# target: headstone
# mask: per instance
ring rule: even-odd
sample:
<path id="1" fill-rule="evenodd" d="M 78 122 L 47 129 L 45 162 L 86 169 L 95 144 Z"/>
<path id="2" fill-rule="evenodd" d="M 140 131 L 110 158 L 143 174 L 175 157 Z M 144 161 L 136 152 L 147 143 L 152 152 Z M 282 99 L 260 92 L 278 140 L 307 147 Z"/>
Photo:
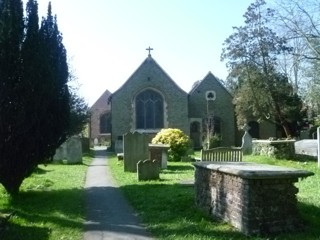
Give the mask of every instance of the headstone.
<path id="1" fill-rule="evenodd" d="M 138 181 L 156 180 L 159 179 L 160 168 L 159 165 L 158 161 L 154 160 L 139 160 L 137 164 L 137 173 Z"/>
<path id="2" fill-rule="evenodd" d="M 56 161 L 62 161 L 68 164 L 82 163 L 82 142 L 80 137 L 78 136 L 74 136 L 70 138 L 65 142 L 57 149 L 55 154 L 53 158 L 55 162 Z"/>
<path id="3" fill-rule="evenodd" d="M 61 161 L 66 160 L 67 155 L 67 151 L 66 147 L 67 149 L 66 143 L 64 143 L 60 146 L 58 147 L 60 148 L 57 148 L 54 156 L 53 159 L 54 162 L 57 162 Z"/>
<path id="4" fill-rule="evenodd" d="M 242 138 L 242 145 L 241 147 L 244 155 L 247 155 L 252 154 L 252 138 L 248 131 L 249 131 L 250 127 L 246 124 L 242 128 L 245 132 Z"/>
<path id="5" fill-rule="evenodd" d="M 148 148 L 149 136 L 146 134 L 142 134 L 137 132 L 131 133 L 131 132 L 126 134 L 123 136 L 123 140 L 124 166 L 124 171 L 132 172 L 136 172 L 137 170 L 137 163 L 142 159 L 147 159 L 148 157 L 148 152 L 149 154 Z"/>
<path id="6" fill-rule="evenodd" d="M 77 136 L 72 136 L 74 137 L 69 138 L 66 143 L 67 143 L 67 162 L 68 164 L 81 163 L 82 161 L 82 143 L 81 138 Z"/>
<path id="7" fill-rule="evenodd" d="M 99 141 L 96 137 L 94 140 L 94 146 L 98 146 L 99 142 Z"/>

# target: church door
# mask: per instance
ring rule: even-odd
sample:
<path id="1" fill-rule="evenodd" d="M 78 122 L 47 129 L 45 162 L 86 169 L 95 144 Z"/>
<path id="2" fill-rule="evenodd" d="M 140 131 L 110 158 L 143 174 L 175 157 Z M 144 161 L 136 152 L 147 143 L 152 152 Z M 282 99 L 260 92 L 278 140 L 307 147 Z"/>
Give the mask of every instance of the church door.
<path id="1" fill-rule="evenodd" d="M 200 123 L 197 121 L 195 121 L 190 124 L 190 137 L 193 142 L 194 149 L 200 149 L 202 147 L 201 140 L 201 130 Z"/>

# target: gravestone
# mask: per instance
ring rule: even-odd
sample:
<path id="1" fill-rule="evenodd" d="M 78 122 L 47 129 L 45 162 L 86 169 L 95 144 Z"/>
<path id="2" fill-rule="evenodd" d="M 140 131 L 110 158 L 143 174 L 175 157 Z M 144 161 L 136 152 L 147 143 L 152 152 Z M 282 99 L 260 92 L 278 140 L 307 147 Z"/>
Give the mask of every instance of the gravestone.
<path id="1" fill-rule="evenodd" d="M 123 140 L 124 144 L 123 143 L 124 163 L 124 171 L 132 172 L 136 172 L 137 170 L 137 163 L 142 159 L 147 159 L 149 153 L 148 148 L 149 136 L 145 134 L 142 134 L 137 132 L 131 133 L 132 132 L 128 133 L 123 136 Z"/>
<path id="2" fill-rule="evenodd" d="M 95 138 L 94 141 L 94 146 L 98 146 L 99 142 L 98 138 Z"/>
<path id="3" fill-rule="evenodd" d="M 160 168 L 159 163 L 157 160 L 140 160 L 137 164 L 137 173 L 138 181 L 156 180 L 159 179 Z"/>
<path id="4" fill-rule="evenodd" d="M 63 144 L 59 146 L 56 150 L 55 154 L 53 158 L 53 161 L 56 162 L 66 160 L 67 153 L 66 149 L 67 147 L 66 143 L 63 143 Z"/>
<path id="5" fill-rule="evenodd" d="M 250 130 L 250 128 L 246 123 L 242 128 L 245 132 L 242 138 L 242 145 L 241 147 L 244 155 L 247 155 L 252 154 L 252 138 L 248 131 Z"/>
<path id="6" fill-rule="evenodd" d="M 78 136 L 73 136 L 67 140 L 67 162 L 68 164 L 81 163 L 82 161 L 82 142 L 80 137 Z"/>
<path id="7" fill-rule="evenodd" d="M 54 160 L 55 161 L 62 161 L 68 164 L 82 163 L 82 142 L 80 137 L 78 136 L 74 136 L 70 138 L 65 142 L 57 149 L 55 154 L 53 158 Z"/>

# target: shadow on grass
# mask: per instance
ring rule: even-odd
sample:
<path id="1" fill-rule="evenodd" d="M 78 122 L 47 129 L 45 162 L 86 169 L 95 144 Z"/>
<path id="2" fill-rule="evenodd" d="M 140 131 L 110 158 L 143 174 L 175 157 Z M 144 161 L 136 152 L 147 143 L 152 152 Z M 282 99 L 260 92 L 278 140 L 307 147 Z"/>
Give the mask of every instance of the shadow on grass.
<path id="1" fill-rule="evenodd" d="M 290 239 L 294 240 L 307 239 L 319 239 L 320 233 L 320 207 L 307 205 L 303 203 L 299 203 L 299 210 L 303 218 L 306 222 L 306 229 L 302 232 L 282 234 L 278 236 L 266 237 L 261 237 L 255 236 L 249 237 L 244 235 L 229 225 L 225 223 L 213 220 L 208 214 L 201 211 L 195 205 L 194 194 L 194 190 L 192 186 L 181 185 L 177 184 L 170 185 L 162 184 L 148 184 L 144 185 L 128 185 L 120 187 L 131 202 L 149 228 L 151 232 L 156 238 L 173 239 L 250 239 Z"/>
<path id="2" fill-rule="evenodd" d="M 5 240 L 12 240 L 39 239 L 48 239 L 50 234 L 50 229 L 48 228 L 42 227 L 44 228 L 36 227 L 28 227 L 22 226 L 15 224 L 10 224 L 7 228 L 3 229 L 0 233 L 0 239 Z"/>
<path id="3" fill-rule="evenodd" d="M 20 192 L 19 195 L 12 199 L 7 207 L 6 211 L 14 211 L 14 217 L 9 221 L 7 230 L 4 233 L 4 237 L 0 239 L 22 239 L 26 240 L 43 239 L 48 239 L 48 238 L 52 224 L 57 225 L 62 228 L 77 229 L 81 232 L 83 225 L 84 191 L 83 189 L 68 189 L 66 190 L 34 191 Z M 24 232 L 28 232 L 29 234 L 24 234 Z"/>
<path id="4" fill-rule="evenodd" d="M 144 185 L 128 185 L 120 187 L 133 206 L 137 211 L 151 232 L 156 238 L 179 239 L 183 239 L 186 237 L 190 237 L 187 239 L 246 239 L 245 236 L 231 227 L 223 223 L 213 221 L 213 220 L 208 214 L 204 213 L 195 206 L 194 197 L 194 190 L 193 186 L 189 186 L 177 184 L 148 184 Z"/>
<path id="5" fill-rule="evenodd" d="M 177 172 L 181 172 L 190 171 L 194 170 L 194 168 L 191 164 L 190 162 L 190 166 L 174 165 L 168 165 L 166 171 L 164 171 L 164 173 L 169 174 L 176 174 Z"/>
<path id="6" fill-rule="evenodd" d="M 54 170 L 48 170 L 38 167 L 34 170 L 33 174 L 35 174 L 40 175 L 45 174 Z"/>

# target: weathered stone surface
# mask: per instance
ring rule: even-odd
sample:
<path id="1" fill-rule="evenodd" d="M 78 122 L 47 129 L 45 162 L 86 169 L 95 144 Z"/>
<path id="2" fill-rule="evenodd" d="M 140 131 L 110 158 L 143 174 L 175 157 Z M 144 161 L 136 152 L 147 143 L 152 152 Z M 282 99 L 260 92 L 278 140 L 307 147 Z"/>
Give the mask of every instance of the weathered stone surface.
<path id="1" fill-rule="evenodd" d="M 266 235 L 300 230 L 303 226 L 299 217 L 296 195 L 299 190 L 293 185 L 300 177 L 304 177 L 314 174 L 307 171 L 297 170 L 289 168 L 278 168 L 275 166 L 245 163 L 211 163 L 193 163 L 196 168 L 195 175 L 195 183 L 196 205 L 216 217 L 229 222 L 234 226 L 247 235 Z M 282 173 L 286 177 L 281 177 Z"/>
<path id="2" fill-rule="evenodd" d="M 82 161 L 82 145 L 81 138 L 77 136 L 73 136 L 67 140 L 67 163 L 71 164 L 76 163 L 81 163 Z"/>
<path id="3" fill-rule="evenodd" d="M 315 157 L 317 157 L 318 153 L 317 152 L 318 148 L 318 144 L 316 138 L 315 140 L 311 139 L 304 139 L 306 140 L 302 140 L 295 142 L 294 146 L 295 148 L 295 154 L 302 155 L 310 156 Z"/>
<path id="4" fill-rule="evenodd" d="M 143 160 L 145 161 L 140 160 L 137 164 L 137 176 L 139 181 L 154 180 L 155 180 L 159 179 L 160 167 L 158 161 L 154 160 Z"/>
<path id="5" fill-rule="evenodd" d="M 245 132 L 242 138 L 242 145 L 241 147 L 244 155 L 247 155 L 252 154 L 252 138 L 248 131 L 250 130 L 250 127 L 247 125 L 246 124 L 243 128 L 243 129 Z"/>
<path id="6" fill-rule="evenodd" d="M 188 101 L 189 117 L 194 118 L 206 119 L 208 116 L 208 104 L 210 105 L 210 109 L 209 113 L 213 115 L 214 117 L 223 121 L 223 127 L 221 127 L 222 146 L 233 146 L 235 143 L 235 135 L 234 106 L 232 103 L 232 97 L 230 94 L 217 78 L 210 72 L 209 72 L 202 81 L 191 90 L 189 94 L 189 103 Z M 208 92 L 215 91 L 215 101 L 207 101 L 206 94 Z"/>
<path id="7" fill-rule="evenodd" d="M 54 161 L 64 161 L 69 164 L 80 163 L 82 162 L 82 143 L 81 138 L 77 136 L 74 136 L 70 138 L 57 149 L 54 157 Z"/>
<path id="8" fill-rule="evenodd" d="M 152 160 L 157 160 L 159 164 L 159 166 L 163 169 L 167 168 L 168 154 L 168 152 L 170 145 L 164 144 L 148 144 L 150 155 L 149 153 L 149 158 Z"/>
<path id="9" fill-rule="evenodd" d="M 137 130 L 135 121 L 136 121 L 135 113 L 134 98 L 143 90 L 152 88 L 163 95 L 164 105 L 164 128 L 173 127 L 181 129 L 184 132 L 189 135 L 188 108 L 188 94 L 181 89 L 176 84 L 158 64 L 152 57 L 148 57 L 125 83 L 122 87 L 112 94 L 112 141 L 115 142 L 118 137 L 128 132 Z M 154 129 L 152 133 L 155 133 L 161 129 Z"/>
<path id="10" fill-rule="evenodd" d="M 123 138 L 124 144 L 124 171 L 135 172 L 137 171 L 137 163 L 142 159 L 147 159 L 149 154 L 148 147 L 149 138 L 148 135 L 143 134 L 136 132 L 132 133 L 129 133 L 125 134 Z"/>

